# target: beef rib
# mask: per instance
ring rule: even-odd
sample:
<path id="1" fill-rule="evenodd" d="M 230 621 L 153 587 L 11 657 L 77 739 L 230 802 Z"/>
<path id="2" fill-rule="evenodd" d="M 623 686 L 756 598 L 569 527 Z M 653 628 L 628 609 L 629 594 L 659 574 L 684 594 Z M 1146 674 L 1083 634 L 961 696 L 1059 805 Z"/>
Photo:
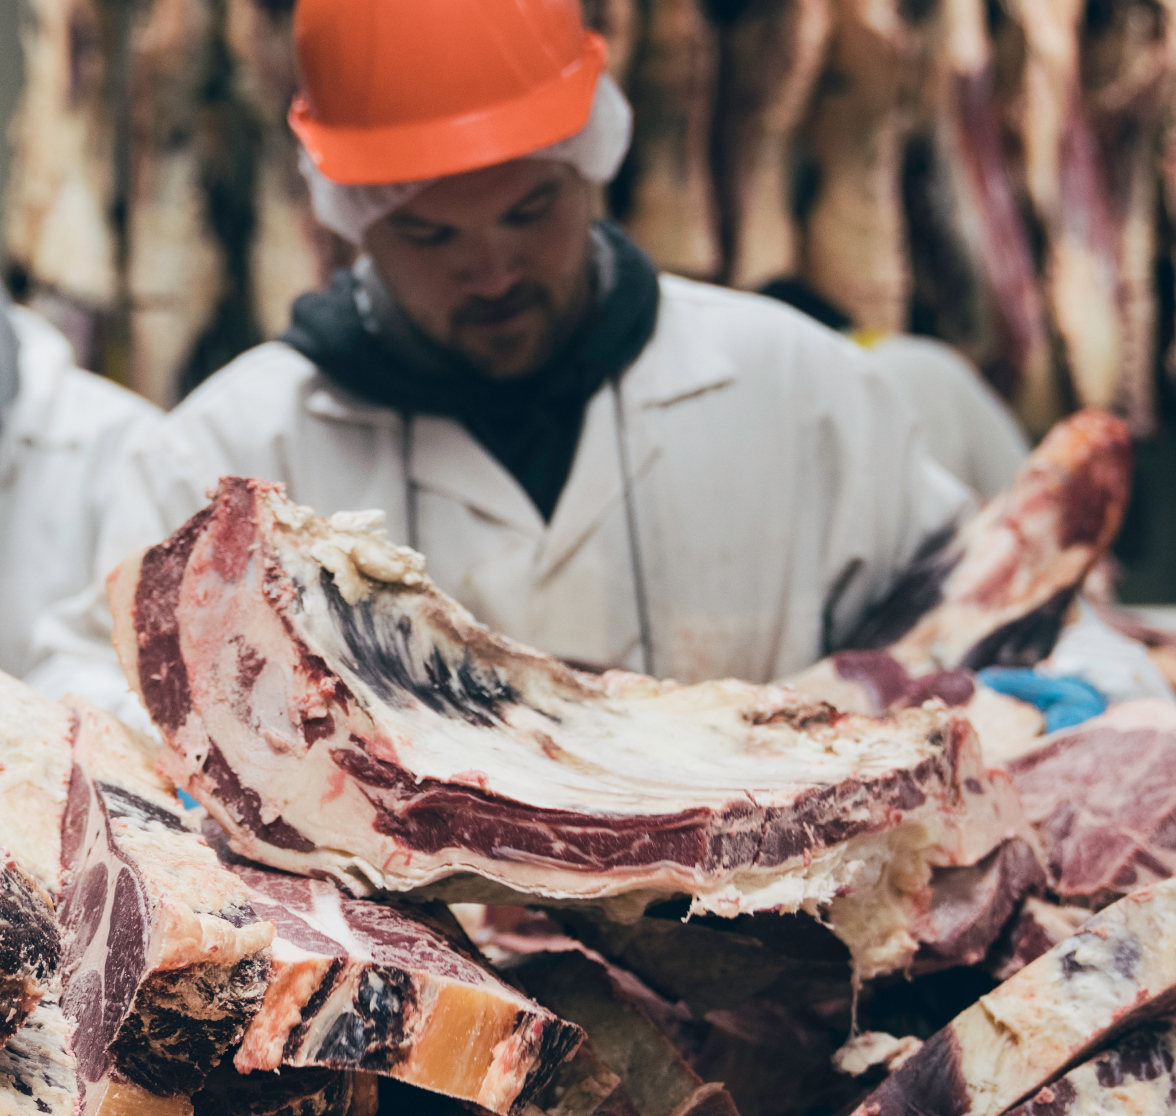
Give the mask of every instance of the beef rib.
<path id="1" fill-rule="evenodd" d="M 164 782 L 151 769 L 158 748 L 97 708 L 74 698 L 70 703 L 78 727 L 63 836 L 63 859 L 71 879 L 61 906 L 65 1013 L 78 1024 L 72 1042 L 86 1113 L 101 1111 L 101 1096 L 125 1082 L 161 1097 L 186 1098 L 199 1090 L 208 1072 L 240 1038 L 262 1003 L 269 971 L 273 927 L 251 911 L 244 883 L 221 867 Z"/>
<path id="2" fill-rule="evenodd" d="M 939 1116 L 997 1116 L 1042 1088 L 1098 1047 L 1135 1024 L 1176 1009 L 1176 881 L 1166 881 L 1131 894 L 1087 921 L 1083 927 L 960 1014 L 858 1106 L 853 1116 L 903 1116 L 910 1112 L 932 1112 Z"/>
<path id="3" fill-rule="evenodd" d="M 289 502 L 275 484 L 228 478 L 208 506 L 166 542 L 130 556 L 109 578 L 122 666 L 168 744 L 168 772 L 208 808 L 242 856 L 301 874 L 330 876 L 356 894 L 417 889 L 454 876 L 478 876 L 493 884 L 449 899 L 515 901 L 519 895 L 597 902 L 633 915 L 654 898 L 690 894 L 696 911 L 831 909 L 833 928 L 852 946 L 862 976 L 903 968 L 918 947 L 910 926 L 925 914 L 931 868 L 974 864 L 1011 836 L 1034 842 L 1007 779 L 987 777 L 967 719 L 941 708 L 905 710 L 883 719 L 846 715 L 781 688 L 724 681 L 685 687 L 619 671 L 592 677 L 490 632 L 427 580 L 419 554 L 389 545 L 374 528 L 379 513 L 337 515 L 329 522 Z"/>
<path id="4" fill-rule="evenodd" d="M 520 1113 L 579 1045 L 584 1034 L 502 982 L 458 943 L 463 933 L 445 910 L 410 909 L 346 897 L 332 883 L 288 875 L 230 859 L 227 865 L 248 889 L 252 909 L 274 923 L 273 974 L 262 1007 L 249 1026 L 233 1064 L 241 1073 L 289 1066 L 355 1070 L 385 1075 L 479 1105 L 497 1114 Z"/>

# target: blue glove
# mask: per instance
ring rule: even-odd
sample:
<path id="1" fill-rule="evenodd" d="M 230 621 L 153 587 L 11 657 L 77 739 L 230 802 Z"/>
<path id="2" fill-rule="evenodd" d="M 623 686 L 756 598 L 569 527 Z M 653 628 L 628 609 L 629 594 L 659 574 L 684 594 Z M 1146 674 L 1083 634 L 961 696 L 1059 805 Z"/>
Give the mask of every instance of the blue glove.
<path id="1" fill-rule="evenodd" d="M 1035 706 L 1045 714 L 1046 730 L 1050 732 L 1079 724 L 1104 712 L 1107 704 L 1105 698 L 1091 685 L 1078 677 L 1070 676 L 1054 677 L 1040 674 L 1030 669 L 991 667 L 978 672 L 978 680 L 990 688 Z"/>

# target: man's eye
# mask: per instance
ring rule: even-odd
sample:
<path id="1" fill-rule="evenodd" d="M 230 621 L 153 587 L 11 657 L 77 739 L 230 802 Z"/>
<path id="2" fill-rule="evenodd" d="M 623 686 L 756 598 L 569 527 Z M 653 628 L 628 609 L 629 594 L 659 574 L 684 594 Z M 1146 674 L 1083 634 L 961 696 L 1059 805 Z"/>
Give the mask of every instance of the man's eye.
<path id="1" fill-rule="evenodd" d="M 545 216 L 551 209 L 554 199 L 549 196 L 542 199 L 512 211 L 505 217 L 505 222 L 510 225 L 526 225 L 534 222 Z"/>
<path id="2" fill-rule="evenodd" d="M 400 235 L 414 245 L 427 247 L 440 246 L 445 244 L 452 240 L 454 233 L 454 229 L 443 227 L 403 227 L 399 229 Z"/>

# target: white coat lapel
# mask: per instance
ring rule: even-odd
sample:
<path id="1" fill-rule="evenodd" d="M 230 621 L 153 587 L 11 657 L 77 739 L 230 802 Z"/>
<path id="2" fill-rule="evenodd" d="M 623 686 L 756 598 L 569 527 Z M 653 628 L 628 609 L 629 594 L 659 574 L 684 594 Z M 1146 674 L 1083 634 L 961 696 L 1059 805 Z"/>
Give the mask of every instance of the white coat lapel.
<path id="1" fill-rule="evenodd" d="M 689 353 L 659 322 L 659 329 L 637 363 L 622 377 L 620 392 L 630 473 L 628 483 L 635 487 L 647 473 L 662 451 L 656 410 L 734 382 L 734 365 L 724 352 L 695 345 Z M 537 580 L 549 577 L 593 535 L 615 503 L 624 498 L 615 392 L 607 383 L 593 398 L 588 408 L 573 468 L 555 510 L 544 545 L 538 557 Z"/>

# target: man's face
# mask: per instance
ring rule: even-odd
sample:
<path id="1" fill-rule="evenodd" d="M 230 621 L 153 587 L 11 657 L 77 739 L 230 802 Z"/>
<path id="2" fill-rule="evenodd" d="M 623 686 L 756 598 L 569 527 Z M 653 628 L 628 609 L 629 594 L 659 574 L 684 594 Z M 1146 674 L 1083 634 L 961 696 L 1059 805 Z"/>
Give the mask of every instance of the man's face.
<path id="1" fill-rule="evenodd" d="M 420 330 L 494 379 L 524 376 L 542 366 L 582 320 L 590 305 L 592 283 L 589 262 L 591 203 L 589 187 L 569 165 L 547 160 L 524 159 L 437 181 L 395 212 L 373 225 L 364 236 L 364 245 L 391 294 Z"/>

